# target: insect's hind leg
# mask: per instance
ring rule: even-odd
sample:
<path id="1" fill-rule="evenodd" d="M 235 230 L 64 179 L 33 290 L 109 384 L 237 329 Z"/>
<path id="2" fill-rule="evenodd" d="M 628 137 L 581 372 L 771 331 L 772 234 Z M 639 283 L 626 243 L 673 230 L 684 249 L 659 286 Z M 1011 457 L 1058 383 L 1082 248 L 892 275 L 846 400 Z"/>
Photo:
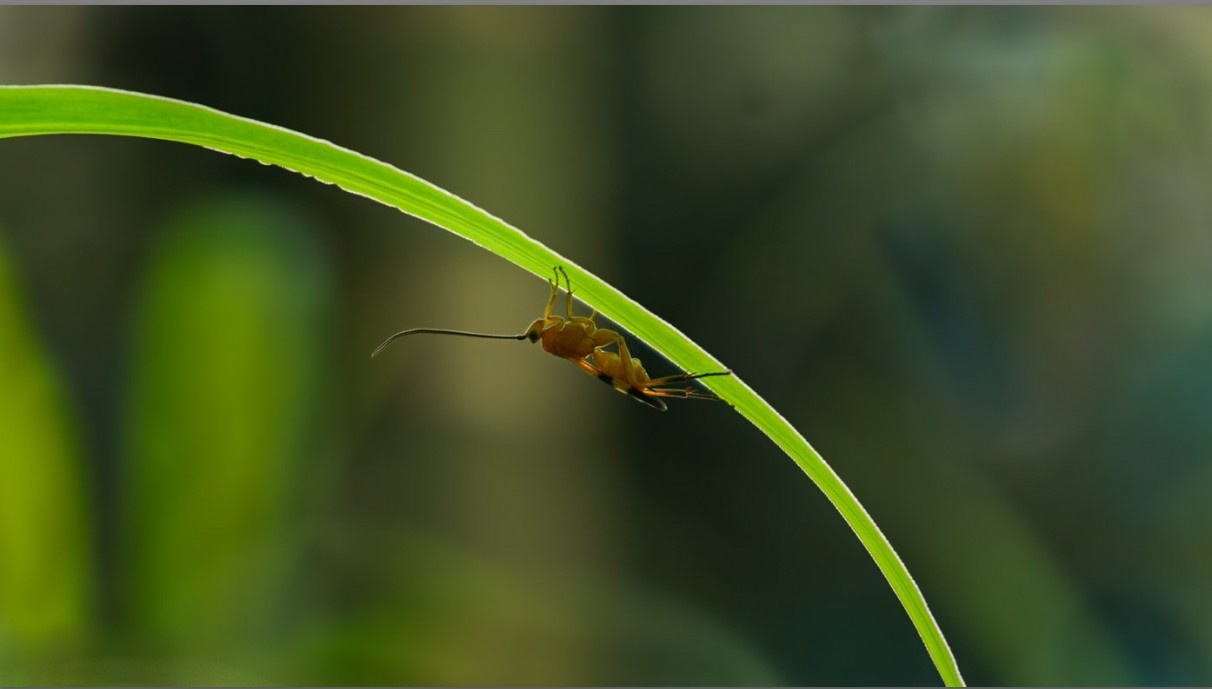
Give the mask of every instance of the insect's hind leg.
<path id="1" fill-rule="evenodd" d="M 700 374 L 692 373 L 676 374 L 655 379 L 648 382 L 644 389 L 645 394 L 661 397 L 674 397 L 690 399 L 701 399 L 719 401 L 725 401 L 712 392 L 688 386 L 683 388 L 672 388 L 668 386 L 692 381 L 707 377 L 731 375 L 732 371 L 702 373 Z"/>
<path id="2" fill-rule="evenodd" d="M 687 399 L 699 399 L 723 402 L 729 406 L 733 406 L 731 404 L 711 392 L 702 391 L 691 388 L 653 388 L 649 387 L 644 389 L 643 394 L 655 397 L 673 397 Z"/>
<path id="3" fill-rule="evenodd" d="M 593 340 L 595 351 L 613 344 L 617 345 L 621 371 L 626 382 L 631 386 L 638 388 L 648 384 L 646 378 L 642 381 L 637 372 L 637 361 L 631 355 L 625 339 L 622 335 L 615 331 L 607 329 L 597 329 L 593 335 Z"/>
<path id="4" fill-rule="evenodd" d="M 726 371 L 703 373 L 688 373 L 676 374 L 662 377 L 649 381 L 648 385 L 653 386 L 663 386 L 695 380 L 707 377 L 732 375 L 731 369 Z"/>

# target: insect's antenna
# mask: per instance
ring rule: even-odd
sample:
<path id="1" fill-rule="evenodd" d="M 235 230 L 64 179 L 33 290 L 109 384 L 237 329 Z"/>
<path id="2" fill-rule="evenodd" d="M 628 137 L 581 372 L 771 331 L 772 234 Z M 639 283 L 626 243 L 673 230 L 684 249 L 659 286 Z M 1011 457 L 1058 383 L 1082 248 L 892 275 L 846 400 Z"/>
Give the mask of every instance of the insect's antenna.
<path id="1" fill-rule="evenodd" d="M 524 340 L 528 338 L 525 333 L 517 335 L 488 334 L 446 329 L 418 328 L 399 332 L 389 337 L 371 353 L 371 358 L 375 357 L 393 342 L 402 337 L 417 334 L 438 334 L 490 339 Z"/>

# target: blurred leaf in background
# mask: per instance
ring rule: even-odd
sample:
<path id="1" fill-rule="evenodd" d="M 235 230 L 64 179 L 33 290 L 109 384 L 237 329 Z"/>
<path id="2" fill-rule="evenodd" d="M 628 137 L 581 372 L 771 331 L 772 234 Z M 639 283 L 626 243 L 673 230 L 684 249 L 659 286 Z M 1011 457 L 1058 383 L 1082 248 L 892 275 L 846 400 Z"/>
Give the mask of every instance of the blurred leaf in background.
<path id="1" fill-rule="evenodd" d="M 54 662 L 84 647 L 93 631 L 96 585 L 95 554 L 89 512 L 88 476 L 69 403 L 56 368 L 39 341 L 5 243 L 0 240 L 0 666 L 21 662 Z M 9 681 L 0 669 L 0 684 Z"/>
<path id="2" fill-rule="evenodd" d="M 142 646 L 185 657 L 241 652 L 272 644 L 295 613 L 294 593 L 302 577 L 299 521 L 306 521 L 305 486 L 325 474 L 315 466 L 326 458 L 315 452 L 325 441 L 319 419 L 326 370 L 319 363 L 329 341 L 324 259 L 312 223 L 299 213 L 250 195 L 204 199 L 179 209 L 154 244 L 135 317 L 128 394 L 127 452 L 121 482 L 123 554 L 117 573 L 126 624 Z"/>

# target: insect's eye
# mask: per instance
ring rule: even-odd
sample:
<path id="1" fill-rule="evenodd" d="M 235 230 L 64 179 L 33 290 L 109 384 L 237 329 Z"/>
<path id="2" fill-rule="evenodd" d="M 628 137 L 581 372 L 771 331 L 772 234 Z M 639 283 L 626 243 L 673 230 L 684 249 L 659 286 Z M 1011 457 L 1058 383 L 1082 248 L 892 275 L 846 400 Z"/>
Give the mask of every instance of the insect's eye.
<path id="1" fill-rule="evenodd" d="M 539 338 L 539 332 L 535 330 L 531 330 L 531 331 L 527 333 L 527 339 L 532 343 L 536 342 Z"/>

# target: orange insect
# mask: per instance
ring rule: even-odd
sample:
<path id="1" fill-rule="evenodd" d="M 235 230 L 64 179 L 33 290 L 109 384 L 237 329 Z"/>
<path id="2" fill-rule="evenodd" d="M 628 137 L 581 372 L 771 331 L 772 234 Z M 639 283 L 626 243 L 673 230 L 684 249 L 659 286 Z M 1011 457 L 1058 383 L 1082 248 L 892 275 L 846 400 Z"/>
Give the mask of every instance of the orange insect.
<path id="1" fill-rule="evenodd" d="M 573 316 L 571 282 L 562 267 L 556 267 L 555 281 L 549 280 L 551 292 L 542 318 L 536 320 L 520 335 L 487 334 L 445 329 L 421 328 L 402 331 L 391 336 L 373 351 L 371 357 L 375 357 L 394 341 L 405 336 L 419 334 L 439 334 L 492 339 L 525 340 L 541 342 L 544 350 L 558 357 L 568 360 L 582 370 L 634 399 L 663 412 L 668 407 L 661 398 L 672 397 L 722 401 L 712 393 L 690 386 L 676 387 L 704 377 L 730 375 L 731 371 L 696 374 L 686 373 L 650 379 L 638 358 L 632 357 L 623 336 L 612 330 L 598 328 L 594 321 L 596 309 L 587 317 Z M 559 291 L 559 279 L 562 274 L 567 286 L 566 318 L 553 314 Z M 614 344 L 618 353 L 605 349 Z"/>

